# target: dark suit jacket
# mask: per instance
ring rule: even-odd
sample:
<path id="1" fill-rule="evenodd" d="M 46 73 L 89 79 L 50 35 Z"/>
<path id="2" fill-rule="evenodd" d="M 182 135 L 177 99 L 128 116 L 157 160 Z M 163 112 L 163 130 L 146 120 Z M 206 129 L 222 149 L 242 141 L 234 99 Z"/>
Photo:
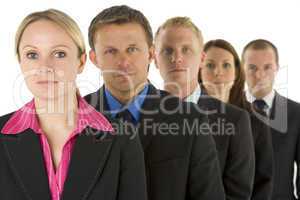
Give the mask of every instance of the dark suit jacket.
<path id="1" fill-rule="evenodd" d="M 254 183 L 252 195 L 251 200 L 271 200 L 273 187 L 274 175 L 274 163 L 272 143 L 270 128 L 263 121 L 258 118 L 256 114 L 260 115 L 264 113 L 259 113 L 253 110 L 249 104 L 247 109 L 250 115 L 252 132 L 254 141 L 255 157 L 255 170 Z"/>
<path id="2" fill-rule="evenodd" d="M 217 148 L 223 181 L 227 200 L 247 200 L 251 199 L 255 170 L 255 161 L 254 148 L 249 116 L 247 112 L 234 106 L 227 104 L 206 95 L 201 95 L 198 101 L 198 105 L 202 110 L 202 112 L 207 111 L 207 115 L 209 120 L 210 125 L 213 129 L 213 133 Z"/>
<path id="3" fill-rule="evenodd" d="M 294 170 L 294 163 L 296 163 L 298 171 L 296 178 L 296 186 L 298 193 L 298 197 L 300 194 L 300 172 L 299 174 L 300 166 L 300 104 L 299 104 L 276 93 L 271 111 L 270 120 L 270 124 L 272 136 L 273 148 L 274 152 L 275 172 L 275 176 L 273 193 L 272 200 L 292 200 L 296 199 L 294 192 L 293 180 Z"/>
<path id="4" fill-rule="evenodd" d="M 166 92 L 158 90 L 150 84 L 148 93 L 142 106 L 140 119 L 136 126 L 136 129 L 141 141 L 144 151 L 149 199 L 152 200 L 220 200 L 225 199 L 217 157 L 217 153 L 214 142 L 211 136 L 207 134 L 205 128 L 201 129 L 200 125 L 203 124 L 204 120 L 199 113 L 195 112 L 195 104 L 183 102 Z M 107 104 L 103 86 L 100 90 L 85 97 L 88 102 L 97 109 L 109 115 L 109 108 Z"/>
<path id="5" fill-rule="evenodd" d="M 101 199 L 108 200 L 127 200 L 129 199 L 142 200 L 147 200 L 146 183 L 143 153 L 142 148 L 137 138 L 130 139 L 130 135 L 123 134 L 116 131 L 114 135 L 89 128 L 86 128 L 76 140 L 70 163 L 68 174 L 66 179 L 61 200 L 97 200 Z M 28 129 L 17 135 L 10 135 L 0 134 L 0 200 L 51 200 L 46 169 L 44 163 L 42 150 L 40 144 L 39 136 L 30 129 Z M 12 114 L 9 114 L 0 118 L 0 131 Z"/>

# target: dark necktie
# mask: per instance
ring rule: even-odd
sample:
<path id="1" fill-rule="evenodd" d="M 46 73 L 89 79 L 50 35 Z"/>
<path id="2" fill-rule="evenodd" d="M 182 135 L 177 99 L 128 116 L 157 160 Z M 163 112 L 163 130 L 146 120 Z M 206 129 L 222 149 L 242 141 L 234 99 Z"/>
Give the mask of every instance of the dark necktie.
<path id="1" fill-rule="evenodd" d="M 117 113 L 116 118 L 123 120 L 125 122 L 127 122 L 135 124 L 136 122 L 134 118 L 128 109 L 124 109 L 126 110 L 122 110 L 121 112 Z"/>
<path id="2" fill-rule="evenodd" d="M 267 116 L 266 110 L 268 107 L 266 103 L 263 99 L 256 99 L 253 103 L 253 105 L 255 109 L 256 110 L 262 114 L 266 116 Z"/>

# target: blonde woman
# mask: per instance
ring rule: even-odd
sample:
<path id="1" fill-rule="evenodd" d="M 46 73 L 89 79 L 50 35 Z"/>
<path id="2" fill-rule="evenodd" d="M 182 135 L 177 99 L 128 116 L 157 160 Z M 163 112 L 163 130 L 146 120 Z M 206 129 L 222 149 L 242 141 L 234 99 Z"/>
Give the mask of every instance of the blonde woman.
<path id="1" fill-rule="evenodd" d="M 32 13 L 23 20 L 17 31 L 15 44 L 16 54 L 27 86 L 33 95 L 33 99 L 17 111 L 0 117 L 0 199 L 11 200 L 48 200 L 102 199 L 109 200 L 120 199 L 124 200 L 131 199 L 142 200 L 146 199 L 144 164 L 142 149 L 136 137 L 125 129 L 116 128 L 107 118 L 86 103 L 77 90 L 75 82 L 77 74 L 82 72 L 86 59 L 84 40 L 76 23 L 68 16 L 60 11 L 51 9 L 45 11 Z M 113 124 L 123 127 L 118 121 Z"/>

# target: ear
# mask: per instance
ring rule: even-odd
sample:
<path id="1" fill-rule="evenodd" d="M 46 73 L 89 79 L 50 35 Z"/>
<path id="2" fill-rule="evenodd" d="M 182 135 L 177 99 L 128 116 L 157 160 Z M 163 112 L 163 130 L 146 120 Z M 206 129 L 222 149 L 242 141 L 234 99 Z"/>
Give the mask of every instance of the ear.
<path id="1" fill-rule="evenodd" d="M 82 73 L 83 70 L 86 63 L 87 56 L 85 52 L 84 55 L 83 53 L 80 57 L 80 65 L 79 65 L 77 73 L 79 74 Z"/>
<path id="2" fill-rule="evenodd" d="M 200 54 L 200 64 L 199 69 L 200 71 L 202 67 L 203 68 L 205 57 L 206 59 L 206 54 L 203 50 Z"/>
<path id="3" fill-rule="evenodd" d="M 155 51 L 154 53 L 155 50 L 153 44 L 149 49 L 149 62 L 150 62 L 154 59 L 154 55 Z"/>
<path id="4" fill-rule="evenodd" d="M 201 63 L 203 63 L 207 55 L 206 54 L 204 51 L 202 51 L 200 57 L 201 55 Z"/>
<path id="5" fill-rule="evenodd" d="M 91 62 L 95 65 L 97 65 L 96 56 L 96 55 L 95 51 L 91 49 L 89 52 L 89 58 Z"/>
<path id="6" fill-rule="evenodd" d="M 155 66 L 158 70 L 159 68 L 157 60 L 157 53 L 154 47 L 153 57 L 155 65 Z"/>
<path id="7" fill-rule="evenodd" d="M 280 67 L 278 62 L 276 65 L 276 74 L 279 70 L 279 66 Z"/>

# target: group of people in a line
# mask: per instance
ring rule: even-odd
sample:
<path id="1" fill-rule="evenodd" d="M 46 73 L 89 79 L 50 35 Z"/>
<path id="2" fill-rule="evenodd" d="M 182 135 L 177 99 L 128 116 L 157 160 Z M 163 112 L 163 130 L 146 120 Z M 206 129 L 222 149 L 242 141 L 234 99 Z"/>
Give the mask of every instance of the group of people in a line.
<path id="1" fill-rule="evenodd" d="M 84 37 L 77 23 L 69 16 L 61 11 L 53 9 L 32 13 L 25 17 L 17 30 L 15 38 L 15 51 L 26 85 L 33 95 L 33 99 L 18 110 L 0 117 L 0 200 L 7 200 L 203 200 L 297 200 L 300 192 L 300 105 L 276 92 L 273 86 L 279 67 L 279 54 L 275 45 L 268 40 L 258 39 L 249 42 L 244 48 L 240 58 L 234 47 L 226 40 L 218 39 L 205 42 L 200 29 L 187 17 L 175 17 L 168 19 L 153 33 L 149 22 L 142 12 L 125 5 L 104 8 L 91 22 L 88 30 L 89 52 L 85 46 Z M 104 84 L 99 90 L 86 96 L 81 96 L 75 78 L 83 71 L 87 58 L 101 71 Z M 153 61 L 164 81 L 164 90 L 157 89 L 148 78 L 149 67 Z"/>

